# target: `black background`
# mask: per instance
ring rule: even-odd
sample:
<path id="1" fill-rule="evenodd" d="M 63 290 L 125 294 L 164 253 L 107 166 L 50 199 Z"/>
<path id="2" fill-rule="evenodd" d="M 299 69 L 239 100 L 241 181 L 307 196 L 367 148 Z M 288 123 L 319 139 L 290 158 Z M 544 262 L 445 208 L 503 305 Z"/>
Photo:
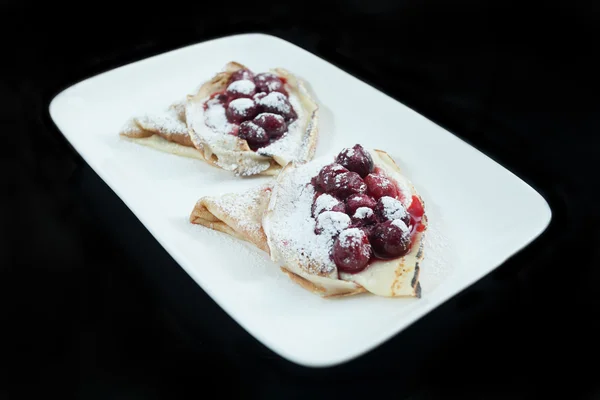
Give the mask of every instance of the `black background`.
<path id="1" fill-rule="evenodd" d="M 393 398 L 538 398 L 552 392 L 570 398 L 600 398 L 598 377 L 600 282 L 598 175 L 600 113 L 597 76 L 600 62 L 594 59 L 599 36 L 600 10 L 591 3 L 564 2 L 553 5 L 532 2 L 400 1 L 370 0 L 328 4 L 204 3 L 139 4 L 126 11 L 127 4 L 88 3 L 32 5 L 25 2 L 2 2 L 0 30 L 2 39 L 0 91 L 2 124 L 2 229 L 0 277 L 0 398 L 36 398 L 58 393 L 62 398 L 101 399 L 175 399 L 207 397 L 212 389 L 245 398 L 314 398 L 386 396 Z M 70 147 L 49 119 L 48 105 L 53 96 L 71 84 L 117 66 L 211 38 L 239 32 L 262 32 L 277 35 L 321 56 L 418 111 L 497 160 L 541 192 L 553 209 L 553 220 L 547 232 L 493 273 L 369 355 L 335 369 L 309 370 L 290 364 L 265 349 L 226 316 L 181 270 Z"/>

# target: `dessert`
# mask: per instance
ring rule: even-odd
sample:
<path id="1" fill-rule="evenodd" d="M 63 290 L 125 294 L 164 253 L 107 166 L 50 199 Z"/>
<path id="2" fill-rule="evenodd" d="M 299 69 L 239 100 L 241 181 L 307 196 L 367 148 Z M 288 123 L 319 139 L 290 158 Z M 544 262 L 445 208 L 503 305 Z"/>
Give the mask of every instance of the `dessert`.
<path id="1" fill-rule="evenodd" d="M 262 188 L 261 196 L 248 193 L 230 195 L 250 203 L 240 209 L 251 209 L 251 213 L 237 212 L 224 218 L 208 213 L 216 222 L 225 224 L 239 236 L 236 225 L 253 223 L 254 230 L 253 237 L 246 239 L 269 253 L 272 260 L 295 282 L 314 293 L 327 297 L 349 295 L 367 292 L 386 297 L 420 297 L 419 271 L 423 253 L 423 243 L 427 222 L 423 201 L 410 181 L 402 175 L 399 168 L 388 154 L 379 150 L 368 150 L 359 144 L 341 151 L 337 157 L 314 160 L 306 163 L 289 163 L 273 181 Z M 209 215 L 205 215 L 202 222 L 194 218 L 207 204 L 231 201 L 231 197 L 205 198 L 199 200 L 192 214 L 192 222 L 208 226 Z M 233 217 L 235 225 L 229 222 Z"/>
<path id="2" fill-rule="evenodd" d="M 167 152 L 199 158 L 215 166 L 241 176 L 258 175 L 275 175 L 289 162 L 308 162 L 314 155 L 318 133 L 318 106 L 309 93 L 303 82 L 285 69 L 277 68 L 269 72 L 255 73 L 242 64 L 231 62 L 225 66 L 224 70 L 200 86 L 196 93 L 172 105 L 163 114 L 131 118 L 121 132 L 122 136 Z"/>

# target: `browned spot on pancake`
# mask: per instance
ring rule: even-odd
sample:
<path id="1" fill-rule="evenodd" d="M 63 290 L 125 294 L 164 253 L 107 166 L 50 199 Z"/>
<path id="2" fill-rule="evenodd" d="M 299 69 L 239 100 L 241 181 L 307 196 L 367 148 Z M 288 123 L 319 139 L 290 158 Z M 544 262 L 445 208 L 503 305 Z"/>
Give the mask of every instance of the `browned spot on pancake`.
<path id="1" fill-rule="evenodd" d="M 423 255 L 423 243 L 421 240 L 419 247 L 419 249 L 416 255 L 416 258 L 421 258 Z"/>
<path id="2" fill-rule="evenodd" d="M 411 285 L 414 289 L 416 284 L 417 286 L 418 281 L 418 278 L 420 270 L 419 262 L 416 262 L 415 264 L 415 268 L 413 277 L 411 283 Z"/>
<path id="3" fill-rule="evenodd" d="M 417 298 L 421 298 L 421 287 L 420 283 L 421 282 L 417 283 L 417 286 L 415 291 L 415 295 Z"/>
<path id="4" fill-rule="evenodd" d="M 395 276 L 393 282 L 392 280 L 391 289 L 391 295 L 394 296 L 396 295 L 395 288 L 397 286 L 399 286 L 399 281 L 401 277 L 405 271 L 404 266 L 404 259 L 401 259 L 400 263 L 394 271 Z"/>

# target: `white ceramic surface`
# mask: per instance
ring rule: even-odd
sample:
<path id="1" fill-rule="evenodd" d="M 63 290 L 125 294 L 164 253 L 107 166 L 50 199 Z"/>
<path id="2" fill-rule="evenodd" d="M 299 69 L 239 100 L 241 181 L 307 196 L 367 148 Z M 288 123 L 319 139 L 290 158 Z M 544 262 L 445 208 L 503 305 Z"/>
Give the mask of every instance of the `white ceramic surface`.
<path id="1" fill-rule="evenodd" d="M 222 38 L 175 50 L 104 73 L 74 85 L 55 97 L 50 106 L 51 117 L 67 139 L 97 173 L 116 193 L 179 264 L 232 318 L 273 351 L 298 364 L 315 367 L 335 365 L 359 356 L 385 341 L 455 294 L 490 272 L 542 233 L 550 222 L 551 212 L 545 200 L 527 184 L 479 151 L 400 103 L 305 50 L 278 38 L 261 34 L 247 34 Z M 122 140 L 117 133 L 124 122 L 133 115 L 161 109 L 189 93 L 232 59 L 258 72 L 274 67 L 284 67 L 306 80 L 315 94 L 321 108 L 320 138 L 316 156 L 334 155 L 343 147 L 358 143 L 385 150 L 393 157 L 424 198 L 430 222 L 421 277 L 422 299 L 392 299 L 363 295 L 333 300 L 322 299 L 292 283 L 267 256 L 251 246 L 220 233 L 188 224 L 188 216 L 199 196 L 244 190 L 269 178 L 241 179 L 196 160 L 174 156 Z"/>

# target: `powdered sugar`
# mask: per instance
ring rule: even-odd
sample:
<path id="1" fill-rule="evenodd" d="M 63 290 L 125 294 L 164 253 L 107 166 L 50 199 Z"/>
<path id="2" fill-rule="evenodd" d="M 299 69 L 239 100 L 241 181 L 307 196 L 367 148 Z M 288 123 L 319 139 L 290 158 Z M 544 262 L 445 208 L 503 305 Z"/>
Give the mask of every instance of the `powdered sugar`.
<path id="1" fill-rule="evenodd" d="M 315 234 L 316 221 L 311 215 L 311 207 L 315 192 L 310 180 L 329 160 L 320 159 L 297 167 L 282 176 L 278 184 L 274 188 L 269 206 L 270 215 L 262 221 L 272 252 L 273 260 L 284 265 L 294 263 L 307 272 L 322 275 L 335 274 L 336 267 L 330 255 L 334 240 L 332 233 L 335 229 L 325 229 L 319 234 Z M 343 226 L 340 215 L 339 220 L 335 217 L 331 218 L 332 225 Z M 349 220 L 346 214 L 338 213 L 343 215 Z M 332 221 L 337 220 L 337 225 Z"/>
<path id="2" fill-rule="evenodd" d="M 145 129 L 154 132 L 160 132 L 166 134 L 176 134 L 187 135 L 188 133 L 186 123 L 180 117 L 176 108 L 172 107 L 163 112 L 155 114 L 146 115 L 136 118 L 138 124 Z"/>
<path id="3" fill-rule="evenodd" d="M 246 114 L 249 110 L 253 108 L 255 105 L 254 101 L 252 99 L 244 98 L 241 98 L 233 100 L 229 103 L 229 106 L 232 110 L 241 115 L 242 115 Z"/>
<path id="4" fill-rule="evenodd" d="M 319 195 L 315 201 L 314 215 L 319 215 L 323 211 L 331 211 L 339 202 L 339 200 L 332 196 L 328 194 L 324 193 L 324 194 Z"/>
<path id="5" fill-rule="evenodd" d="M 393 225 L 401 229 L 403 233 L 409 233 L 409 229 L 405 223 L 402 220 L 398 219 L 394 219 L 391 223 L 391 225 Z"/>
<path id="6" fill-rule="evenodd" d="M 359 207 L 355 212 L 353 218 L 358 219 L 370 218 L 373 214 L 373 210 L 371 208 L 367 207 Z"/>
<path id="7" fill-rule="evenodd" d="M 218 133 L 225 134 L 229 133 L 233 128 L 233 124 L 229 123 L 226 116 L 226 112 L 224 107 L 222 103 L 215 99 L 212 99 L 207 102 L 207 107 L 204 113 L 205 117 L 205 121 L 208 126 Z"/>
<path id="8" fill-rule="evenodd" d="M 240 151 L 237 151 L 239 138 L 231 134 L 236 126 L 228 122 L 224 106 L 216 97 L 214 99 L 189 102 L 186 109 L 186 117 L 188 125 L 193 133 L 191 138 L 201 142 L 196 144 L 204 147 L 209 156 L 213 153 L 218 157 L 215 163 L 225 170 L 233 171 L 237 175 L 255 175 L 269 168 L 270 164 L 269 159 L 247 155 Z M 203 109 L 205 101 L 207 109 Z"/>
<path id="9" fill-rule="evenodd" d="M 306 114 L 296 94 L 290 93 L 289 97 L 289 101 L 297 115 L 297 119 L 289 125 L 286 133 L 281 138 L 266 146 L 257 150 L 258 154 L 271 157 L 274 156 L 286 163 L 294 161 L 306 161 L 304 152 L 308 145 L 305 141 L 307 140 L 306 131 L 309 127 L 306 120 L 311 117 Z M 261 100 L 256 101 L 260 102 Z"/>
<path id="10" fill-rule="evenodd" d="M 237 194 L 230 194 L 218 198 L 217 203 L 229 218 L 235 221 L 243 229 L 252 233 L 257 232 L 262 228 L 261 221 L 261 213 L 257 212 L 259 208 L 264 192 L 270 188 L 270 184 L 263 184 L 252 190 L 243 193 L 243 195 Z"/>
<path id="11" fill-rule="evenodd" d="M 365 233 L 361 229 L 355 228 L 350 228 L 341 232 L 338 240 L 340 247 L 345 248 L 349 248 L 351 247 L 358 248 L 365 238 Z M 364 246 L 367 251 L 370 247 Z M 368 251 L 365 255 L 369 256 Z"/>
<path id="12" fill-rule="evenodd" d="M 348 159 L 354 156 L 355 152 L 353 148 L 345 148 L 339 153 L 341 154 L 343 158 Z"/>
<path id="13" fill-rule="evenodd" d="M 316 227 L 319 234 L 324 235 L 328 235 L 333 237 L 345 229 L 349 226 L 351 222 L 350 217 L 346 214 L 341 212 L 331 211 L 326 211 L 318 215 L 317 220 Z"/>
<path id="14" fill-rule="evenodd" d="M 407 213 L 402 203 L 398 200 L 394 198 L 388 196 L 384 196 L 379 199 L 383 206 L 383 215 L 386 219 L 391 220 L 406 218 Z"/>
<path id="15" fill-rule="evenodd" d="M 255 91 L 256 87 L 253 81 L 247 80 L 239 80 L 233 82 L 227 87 L 227 91 L 233 93 L 241 94 L 246 95 L 251 95 Z"/>
<path id="16" fill-rule="evenodd" d="M 279 92 L 269 92 L 266 96 L 259 99 L 258 104 L 271 110 L 275 110 L 283 114 L 289 114 L 291 111 L 290 104 L 287 100 L 286 96 Z"/>

